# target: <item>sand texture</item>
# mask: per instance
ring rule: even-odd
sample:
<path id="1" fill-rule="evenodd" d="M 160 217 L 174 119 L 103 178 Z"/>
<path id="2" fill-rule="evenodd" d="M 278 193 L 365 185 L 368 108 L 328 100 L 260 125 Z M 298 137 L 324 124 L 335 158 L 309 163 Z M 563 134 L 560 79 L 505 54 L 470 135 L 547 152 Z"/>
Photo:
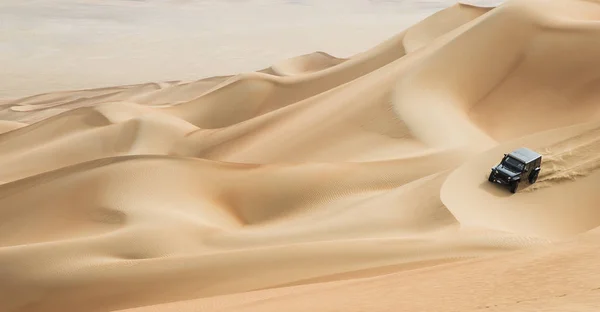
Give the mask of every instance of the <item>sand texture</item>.
<path id="1" fill-rule="evenodd" d="M 455 3 L 362 52 L 343 58 L 319 51 L 281 60 L 259 70 L 190 81 L 163 81 L 90 89 L 65 90 L 0 101 L 0 312 L 42 312 L 63 311 L 111 312 L 216 311 L 434 311 L 438 312 L 513 311 L 598 311 L 600 300 L 600 84 L 600 0 L 510 0 L 493 8 Z M 542 170 L 536 184 L 522 183 L 515 195 L 486 179 L 504 153 L 525 146 L 543 154 Z"/>

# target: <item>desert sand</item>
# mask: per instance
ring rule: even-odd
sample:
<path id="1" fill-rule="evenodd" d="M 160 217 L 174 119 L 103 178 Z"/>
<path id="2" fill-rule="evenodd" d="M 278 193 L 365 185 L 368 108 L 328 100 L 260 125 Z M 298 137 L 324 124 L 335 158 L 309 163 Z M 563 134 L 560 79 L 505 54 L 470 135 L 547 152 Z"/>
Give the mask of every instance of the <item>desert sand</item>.
<path id="1" fill-rule="evenodd" d="M 257 70 L 188 81 L 163 80 L 154 82 L 57 91 L 5 99 L 0 104 L 0 311 L 87 311 L 92 312 L 229 311 L 597 311 L 600 303 L 600 130 L 600 0 L 510 0 L 494 7 L 454 3 L 363 51 L 345 58 L 323 50 L 279 60 Z M 525 146 L 543 154 L 541 175 L 534 185 L 523 184 L 515 194 L 486 180 L 488 173 L 504 153 Z"/>

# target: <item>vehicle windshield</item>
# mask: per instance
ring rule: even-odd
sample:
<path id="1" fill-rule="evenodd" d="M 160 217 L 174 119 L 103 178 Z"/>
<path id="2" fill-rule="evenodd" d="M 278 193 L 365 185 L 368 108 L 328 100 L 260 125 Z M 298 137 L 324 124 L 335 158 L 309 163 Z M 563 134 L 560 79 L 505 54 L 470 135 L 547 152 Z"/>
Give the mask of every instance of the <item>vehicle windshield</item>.
<path id="1" fill-rule="evenodd" d="M 525 168 L 524 167 L 525 164 L 518 160 L 509 156 L 505 158 L 502 164 L 510 169 L 514 171 L 521 171 Z"/>

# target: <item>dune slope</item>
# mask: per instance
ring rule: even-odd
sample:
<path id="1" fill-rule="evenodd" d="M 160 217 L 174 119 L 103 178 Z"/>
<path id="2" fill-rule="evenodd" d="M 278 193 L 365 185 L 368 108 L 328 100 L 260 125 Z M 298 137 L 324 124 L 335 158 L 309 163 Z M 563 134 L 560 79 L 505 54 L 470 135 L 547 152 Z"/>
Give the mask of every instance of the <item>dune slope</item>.
<path id="1" fill-rule="evenodd" d="M 295 311 L 526 311 L 563 310 L 592 311 L 600 304 L 599 246 L 600 198 L 596 190 L 600 177 L 600 63 L 596 56 L 600 50 L 600 2 L 580 0 L 512 0 L 493 8 L 457 3 L 425 19 L 372 48 L 344 60 L 320 51 L 274 62 L 272 66 L 251 72 L 187 82 L 175 81 L 40 94 L 0 102 L 0 311 Z M 515 195 L 487 180 L 488 173 L 504 154 L 518 147 L 529 147 L 543 155 L 541 175 L 535 184 L 523 183 Z"/>

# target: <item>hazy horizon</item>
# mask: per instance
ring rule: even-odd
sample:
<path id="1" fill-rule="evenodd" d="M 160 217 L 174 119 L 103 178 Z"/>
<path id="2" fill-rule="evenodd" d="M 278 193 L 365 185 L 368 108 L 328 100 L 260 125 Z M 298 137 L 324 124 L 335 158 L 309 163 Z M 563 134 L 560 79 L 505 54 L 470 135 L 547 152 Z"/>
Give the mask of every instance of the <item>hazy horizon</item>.
<path id="1" fill-rule="evenodd" d="M 447 0 L 429 1 L 391 1 L 357 0 L 340 2 L 330 1 L 264 1 L 258 0 L 236 1 L 146 1 L 118 0 L 95 2 L 73 0 L 37 1 L 23 1 L 9 0 L 0 4 L 1 35 L 4 40 L 0 44 L 0 62 L 6 65 L 1 97 L 18 97 L 44 92 L 171 80 L 193 80 L 211 76 L 251 71 L 266 67 L 279 60 L 316 51 L 323 51 L 338 57 L 347 57 L 367 49 L 396 34 L 417 21 L 456 2 Z"/>

